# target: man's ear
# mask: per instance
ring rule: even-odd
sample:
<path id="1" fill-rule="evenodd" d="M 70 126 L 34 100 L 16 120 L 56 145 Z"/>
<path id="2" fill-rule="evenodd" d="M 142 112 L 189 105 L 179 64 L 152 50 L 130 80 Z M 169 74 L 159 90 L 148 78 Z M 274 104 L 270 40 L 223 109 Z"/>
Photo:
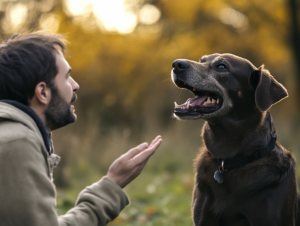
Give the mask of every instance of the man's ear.
<path id="1" fill-rule="evenodd" d="M 47 86 L 45 82 L 41 82 L 37 84 L 35 88 L 35 92 L 34 94 L 36 99 L 39 103 L 44 105 L 48 105 L 51 99 L 51 89 Z"/>
<path id="2" fill-rule="evenodd" d="M 288 95 L 286 88 L 274 79 L 274 77 L 270 74 L 268 70 L 264 69 L 264 65 L 262 65 L 259 69 L 254 71 L 251 75 L 250 80 L 251 84 L 256 86 L 255 95 L 255 101 L 256 105 L 261 111 L 265 111 L 269 109 L 273 104 L 275 104 L 285 98 L 289 96 Z"/>

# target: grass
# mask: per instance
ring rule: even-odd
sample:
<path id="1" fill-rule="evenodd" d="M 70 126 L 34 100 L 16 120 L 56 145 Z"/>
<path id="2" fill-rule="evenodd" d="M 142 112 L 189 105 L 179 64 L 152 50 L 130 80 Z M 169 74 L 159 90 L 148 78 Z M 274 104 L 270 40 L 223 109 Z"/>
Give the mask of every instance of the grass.
<path id="1" fill-rule="evenodd" d="M 190 207 L 192 198 L 193 180 L 193 173 L 179 173 L 173 174 L 167 171 L 156 174 L 146 172 L 141 175 L 124 190 L 130 198 L 130 205 L 126 207 L 119 217 L 108 225 L 113 226 L 122 225 L 126 226 L 151 225 L 162 226 L 166 225 L 170 226 L 185 225 L 192 225 Z M 73 207 L 80 189 L 64 190 L 59 188 L 57 195 L 57 208 L 59 214 L 63 214 L 68 210 Z"/>
<path id="2" fill-rule="evenodd" d="M 117 219 L 109 225 L 111 226 L 124 225 L 137 225 L 168 225 L 172 226 L 181 225 L 192 225 L 190 210 L 190 206 L 192 193 L 192 183 L 193 185 L 192 175 L 184 174 L 176 174 L 176 176 L 172 176 L 169 172 L 165 172 L 158 175 L 144 175 L 145 177 L 137 181 L 126 191 L 131 198 L 131 205 L 127 207 Z M 147 178 L 152 178 L 149 182 L 142 182 Z"/>

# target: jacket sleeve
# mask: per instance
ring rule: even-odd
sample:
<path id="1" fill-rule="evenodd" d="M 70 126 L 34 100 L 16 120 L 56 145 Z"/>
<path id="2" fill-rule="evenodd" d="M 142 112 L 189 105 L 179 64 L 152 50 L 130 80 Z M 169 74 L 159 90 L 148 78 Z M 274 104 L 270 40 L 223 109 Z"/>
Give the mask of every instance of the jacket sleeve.
<path id="1" fill-rule="evenodd" d="M 34 139 L 33 134 L 30 139 L 26 138 L 16 140 L 0 145 L 0 225 L 11 226 L 22 226 L 26 225 L 35 226 L 87 226 L 100 226 L 105 225 L 110 221 L 117 217 L 120 211 L 129 203 L 126 195 L 121 188 L 108 178 L 104 177 L 103 179 L 82 191 L 79 196 L 75 207 L 69 211 L 66 215 L 58 216 L 56 212 L 55 188 L 49 176 L 45 158 L 41 152 L 40 142 Z"/>
<path id="2" fill-rule="evenodd" d="M 88 187 L 80 193 L 75 207 L 69 211 L 64 215 L 59 217 L 59 226 L 88 225 L 105 225 L 117 217 L 122 209 L 129 203 L 127 197 L 121 193 L 123 193 L 122 189 L 114 182 L 107 177 L 103 177 L 101 181 Z M 89 222 L 89 224 L 86 223 Z"/>

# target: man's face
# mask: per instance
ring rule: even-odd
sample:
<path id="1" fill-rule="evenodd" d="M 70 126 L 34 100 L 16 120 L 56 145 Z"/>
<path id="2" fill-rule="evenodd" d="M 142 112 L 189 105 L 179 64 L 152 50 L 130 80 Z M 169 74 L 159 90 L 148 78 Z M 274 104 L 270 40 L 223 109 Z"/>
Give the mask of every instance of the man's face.
<path id="1" fill-rule="evenodd" d="M 71 69 L 69 65 L 62 54 L 63 53 L 57 52 L 59 53 L 55 53 L 56 59 L 56 64 L 58 68 L 58 73 L 54 80 L 54 84 L 51 88 L 51 99 L 47 109 L 45 112 L 46 120 L 46 125 L 48 129 L 53 130 L 57 129 L 75 121 L 77 117 L 75 113 L 74 106 L 70 104 L 76 100 L 75 90 L 76 92 L 79 88 L 79 85 L 70 77 L 70 73 Z"/>

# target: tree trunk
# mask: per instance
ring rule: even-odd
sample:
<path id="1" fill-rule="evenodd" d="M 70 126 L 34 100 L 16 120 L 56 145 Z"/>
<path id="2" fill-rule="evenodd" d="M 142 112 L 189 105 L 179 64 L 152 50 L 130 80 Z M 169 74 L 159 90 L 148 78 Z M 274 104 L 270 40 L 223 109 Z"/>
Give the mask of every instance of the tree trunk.
<path id="1" fill-rule="evenodd" d="M 297 0 L 289 0 L 288 5 L 289 3 L 290 15 L 290 22 L 291 48 L 293 53 L 295 66 L 296 72 L 297 87 L 300 87 L 300 31 L 298 13 L 298 9 L 299 5 L 297 5 Z M 300 89 L 297 89 L 298 95 L 300 98 Z"/>

